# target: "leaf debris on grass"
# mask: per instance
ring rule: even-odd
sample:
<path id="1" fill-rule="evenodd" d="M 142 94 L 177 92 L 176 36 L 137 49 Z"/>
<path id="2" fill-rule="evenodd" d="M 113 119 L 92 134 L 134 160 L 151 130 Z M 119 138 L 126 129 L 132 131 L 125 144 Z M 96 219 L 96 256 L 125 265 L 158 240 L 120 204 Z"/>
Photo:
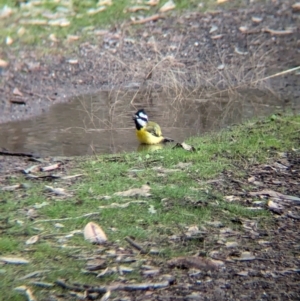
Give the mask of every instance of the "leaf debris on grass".
<path id="1" fill-rule="evenodd" d="M 1 177 L 2 187 L 25 183 L 29 188 L 2 192 L 1 211 L 8 218 L 0 220 L 0 248 L 4 257 L 25 256 L 31 263 L 26 265 L 5 265 L 6 276 L 0 285 L 2 290 L 21 276 L 46 269 L 43 258 L 47 257 L 47 273 L 36 276 L 34 295 L 39 299 L 46 291 L 56 296 L 57 285 L 69 292 L 76 288 L 79 295 L 88 290 L 88 296 L 101 298 L 108 290 L 120 297 L 124 294 L 133 298 L 136 290 L 145 290 L 154 295 L 172 294 L 180 289 L 185 297 L 192 294 L 179 284 L 195 286 L 199 281 L 210 297 L 215 281 L 207 282 L 207 278 L 231 280 L 231 287 L 225 290 L 231 292 L 239 286 L 235 276 L 250 277 L 254 270 L 245 268 L 248 263 L 262 275 L 264 271 L 258 263 L 264 260 L 265 268 L 273 272 L 296 269 L 296 259 L 293 252 L 293 245 L 287 242 L 297 240 L 299 218 L 297 176 L 299 172 L 299 148 L 295 131 L 296 123 L 268 120 L 262 123 L 234 127 L 219 134 L 210 134 L 210 143 L 207 137 L 191 140 L 196 150 L 192 152 L 186 152 L 179 149 L 165 149 L 149 154 L 132 154 L 102 157 L 67 163 L 59 178 L 47 178 L 63 189 L 72 190 L 72 201 L 53 202 L 53 195 L 44 193 L 44 179 L 37 180 L 21 173 L 12 178 Z M 91 218 L 104 229 L 110 239 L 106 244 L 94 245 L 82 238 L 82 230 Z M 266 205 L 269 200 L 284 204 L 283 212 L 274 220 Z M 297 272 L 286 272 L 285 277 L 276 278 L 277 284 L 294 283 Z M 61 181 L 63 175 L 70 170 L 75 174 L 84 174 L 85 178 L 77 177 L 67 182 Z M 40 239 L 24 248 L 24 243 L 36 236 Z M 262 292 L 267 289 L 258 282 L 256 291 Z M 27 287 L 33 285 L 29 278 L 22 280 Z M 56 222 L 63 222 L 64 233 L 57 227 Z M 69 278 L 70 282 L 55 282 L 59 278 Z M 94 207 L 101 208 L 100 212 L 87 212 Z M 128 170 L 134 171 L 134 177 L 128 177 Z M 23 215 L 34 209 L 28 216 L 29 220 Z M 286 254 L 278 253 L 278 249 L 285 250 Z M 158 177 L 158 173 L 165 173 L 165 177 Z M 298 117 L 293 117 L 292 122 L 298 122 Z M 45 202 L 46 206 L 35 206 Z M 264 186 L 256 186 L 258 181 Z M 149 207 L 154 214 L 149 215 Z M 248 210 L 253 207 L 261 210 Z"/>

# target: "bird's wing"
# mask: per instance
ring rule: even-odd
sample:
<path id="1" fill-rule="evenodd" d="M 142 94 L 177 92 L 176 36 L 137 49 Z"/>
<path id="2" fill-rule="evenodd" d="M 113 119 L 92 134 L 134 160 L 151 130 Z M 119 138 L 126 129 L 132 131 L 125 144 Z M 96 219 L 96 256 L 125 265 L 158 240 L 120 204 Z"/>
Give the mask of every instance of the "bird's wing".
<path id="1" fill-rule="evenodd" d="M 149 121 L 146 127 L 146 130 L 155 136 L 160 137 L 162 136 L 162 133 L 160 127 L 157 123 Z"/>

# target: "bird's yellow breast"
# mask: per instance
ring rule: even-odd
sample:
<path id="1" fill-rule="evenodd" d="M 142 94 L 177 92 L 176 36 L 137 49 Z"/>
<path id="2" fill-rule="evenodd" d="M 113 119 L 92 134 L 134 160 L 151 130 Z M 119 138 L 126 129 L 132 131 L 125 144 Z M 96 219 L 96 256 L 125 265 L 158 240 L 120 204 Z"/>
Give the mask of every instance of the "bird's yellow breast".
<path id="1" fill-rule="evenodd" d="M 163 135 L 158 137 L 149 132 L 144 128 L 139 129 L 141 130 L 136 130 L 136 134 L 139 141 L 144 144 L 156 144 L 161 143 L 164 139 Z"/>

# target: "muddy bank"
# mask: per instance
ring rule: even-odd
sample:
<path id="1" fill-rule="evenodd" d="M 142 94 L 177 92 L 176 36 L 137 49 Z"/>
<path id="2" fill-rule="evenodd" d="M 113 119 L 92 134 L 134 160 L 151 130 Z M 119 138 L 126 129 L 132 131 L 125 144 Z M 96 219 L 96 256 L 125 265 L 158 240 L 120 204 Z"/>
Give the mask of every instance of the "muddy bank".
<path id="1" fill-rule="evenodd" d="M 279 97 L 289 102 L 299 103 L 300 89 L 300 77 L 296 73 L 292 73 L 261 82 L 264 77 L 299 65 L 300 57 L 299 12 L 292 10 L 293 1 L 278 1 L 265 4 L 252 4 L 246 9 L 238 9 L 227 11 L 218 11 L 210 13 L 189 13 L 173 16 L 150 23 L 145 24 L 138 28 L 128 24 L 116 27 L 102 36 L 93 37 L 93 41 L 81 43 L 76 47 L 64 44 L 54 43 L 49 46 L 51 54 L 43 54 L 45 50 L 26 47 L 14 46 L 3 48 L 2 55 L 9 63 L 8 67 L 1 70 L 1 79 L 0 122 L 23 119 L 41 113 L 55 103 L 68 101 L 70 96 L 92 92 L 102 89 L 121 89 L 155 88 L 176 89 L 184 87 L 214 87 L 218 89 L 245 85 L 271 89 Z"/>

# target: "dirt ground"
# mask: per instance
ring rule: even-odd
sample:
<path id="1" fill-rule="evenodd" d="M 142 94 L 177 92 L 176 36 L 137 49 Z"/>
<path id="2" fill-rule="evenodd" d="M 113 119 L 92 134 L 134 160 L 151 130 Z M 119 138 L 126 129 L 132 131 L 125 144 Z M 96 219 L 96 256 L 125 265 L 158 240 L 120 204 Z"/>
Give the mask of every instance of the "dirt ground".
<path id="1" fill-rule="evenodd" d="M 185 85 L 215 85 L 219 88 L 228 87 L 229 82 L 235 85 L 239 79 L 233 77 L 234 71 L 230 75 L 230 79 L 224 82 L 220 65 L 228 66 L 234 70 L 243 69 L 242 81 L 254 81 L 259 78 L 298 66 L 300 61 L 300 12 L 292 9 L 293 1 L 271 1 L 264 5 L 253 2 L 248 8 L 208 13 L 189 13 L 179 16 L 173 16 L 135 28 L 127 24 L 112 29 L 104 35 L 94 38 L 92 42 L 81 43 L 75 50 L 71 51 L 64 45 L 51 44 L 52 49 L 48 54 L 44 54 L 38 49 L 26 47 L 15 51 L 7 48 L 1 50 L 10 65 L 1 71 L 0 123 L 26 118 L 42 112 L 55 103 L 67 101 L 70 96 L 96 91 L 100 89 L 125 88 L 135 88 L 140 87 L 154 65 L 168 57 L 168 67 L 183 71 Z M 215 186 L 225 195 L 235 197 L 235 201 L 244 202 L 245 206 L 252 206 L 253 201 L 266 198 L 284 203 L 282 208 L 272 209 L 275 221 L 267 228 L 263 229 L 255 223 L 248 224 L 238 218 L 235 222 L 243 227 L 240 231 L 217 227 L 211 230 L 210 235 L 206 237 L 198 255 L 208 255 L 225 263 L 222 268 L 197 270 L 197 264 L 181 263 L 176 267 L 172 264 L 153 259 L 149 264 L 159 266 L 163 274 L 176 274 L 176 280 L 164 289 L 121 293 L 123 300 L 300 300 L 300 219 L 299 200 L 295 201 L 288 200 L 280 195 L 270 195 L 273 191 L 299 198 L 300 157 L 290 155 L 282 162 L 274 162 L 268 165 L 251 166 L 245 179 L 235 179 L 235 174 L 223 174 L 222 184 Z M 300 103 L 300 76 L 295 73 L 290 73 L 270 80 L 266 83 L 287 102 Z M 2 173 L 10 174 L 21 166 L 26 166 L 24 159 L 12 159 L 3 156 L 1 160 Z M 230 247 L 215 237 L 221 235 L 225 238 L 230 238 L 246 252 L 252 255 L 243 259 L 240 248 Z M 153 70 L 151 85 L 169 83 L 162 81 L 164 68 Z M 253 176 L 255 180 L 250 191 L 245 188 L 243 183 Z M 194 76 L 200 72 L 202 77 L 195 82 Z M 154 281 L 151 277 L 145 277 L 146 282 Z M 241 26 L 247 27 L 247 34 L 244 30 Z M 16 94 L 15 87 L 21 92 Z"/>
<path id="2" fill-rule="evenodd" d="M 267 86 L 287 102 L 299 102 L 300 94 L 300 77 L 294 72 L 265 81 L 260 80 L 266 76 L 298 66 L 300 61 L 300 30 L 299 25 L 300 13 L 292 8 L 293 1 L 269 1 L 266 5 L 251 3 L 247 9 L 221 10 L 209 13 L 188 13 L 178 16 L 172 16 L 136 27 L 127 23 L 116 26 L 102 35 L 92 37 L 91 42 L 80 43 L 76 46 L 63 43 L 54 43 L 46 47 L 51 50 L 29 47 L 13 49 L 9 47 L 2 49 L 2 57 L 9 62 L 9 66 L 1 71 L 0 123 L 26 118 L 42 112 L 57 102 L 68 101 L 70 96 L 92 92 L 100 89 L 141 88 L 146 78 L 150 87 L 164 86 L 172 89 L 174 78 L 183 86 L 202 88 L 207 86 L 221 89 L 241 85 L 262 87 Z"/>

